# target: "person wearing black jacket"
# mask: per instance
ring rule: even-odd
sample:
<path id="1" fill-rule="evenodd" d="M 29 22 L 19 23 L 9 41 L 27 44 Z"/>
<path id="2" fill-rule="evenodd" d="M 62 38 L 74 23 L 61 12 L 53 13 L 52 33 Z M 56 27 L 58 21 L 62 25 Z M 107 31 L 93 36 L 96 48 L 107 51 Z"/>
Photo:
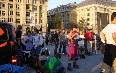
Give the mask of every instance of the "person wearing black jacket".
<path id="1" fill-rule="evenodd" d="M 54 56 L 57 52 L 58 44 L 59 40 L 58 35 L 58 31 L 59 30 L 55 31 L 54 37 L 55 41 L 55 45 L 54 52 Z"/>

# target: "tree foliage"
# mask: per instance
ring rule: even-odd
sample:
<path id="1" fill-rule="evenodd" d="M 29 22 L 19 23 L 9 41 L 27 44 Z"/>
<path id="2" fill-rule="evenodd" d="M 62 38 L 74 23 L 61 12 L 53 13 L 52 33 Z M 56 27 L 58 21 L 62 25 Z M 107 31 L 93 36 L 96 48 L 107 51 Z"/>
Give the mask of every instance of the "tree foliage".
<path id="1" fill-rule="evenodd" d="M 81 31 L 84 31 L 85 27 L 85 20 L 82 16 L 81 20 L 79 20 L 79 27 Z"/>
<path id="2" fill-rule="evenodd" d="M 70 12 L 70 21 L 73 23 L 77 23 L 77 10 L 76 9 L 72 9 Z"/>
<path id="3" fill-rule="evenodd" d="M 56 13 L 54 16 L 54 20 L 52 21 L 54 21 L 53 25 L 55 29 L 61 29 L 62 20 L 61 15 L 60 13 Z"/>

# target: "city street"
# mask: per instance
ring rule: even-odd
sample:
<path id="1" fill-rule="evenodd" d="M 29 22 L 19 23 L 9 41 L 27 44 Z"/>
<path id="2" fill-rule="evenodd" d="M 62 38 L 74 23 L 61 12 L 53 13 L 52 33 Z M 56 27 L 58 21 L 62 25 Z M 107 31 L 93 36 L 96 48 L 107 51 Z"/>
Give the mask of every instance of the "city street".
<path id="1" fill-rule="evenodd" d="M 77 62 L 77 64 L 81 67 L 78 69 L 73 69 L 73 71 L 70 71 L 66 70 L 66 73 L 100 73 L 101 68 L 102 64 L 102 53 L 101 55 L 100 50 L 98 50 L 98 54 L 94 54 L 91 56 L 85 55 L 86 57 L 86 59 L 79 59 Z M 62 61 L 64 67 L 67 68 L 68 58 L 67 60 L 67 55 L 62 55 L 61 61 Z M 49 55 L 53 56 L 53 52 L 54 46 L 49 46 L 51 45 L 47 46 L 44 47 L 48 48 L 51 52 L 50 51 L 51 54 Z M 28 73 L 35 73 L 33 70 Z M 67 47 L 67 49 L 68 49 L 68 48 Z"/>

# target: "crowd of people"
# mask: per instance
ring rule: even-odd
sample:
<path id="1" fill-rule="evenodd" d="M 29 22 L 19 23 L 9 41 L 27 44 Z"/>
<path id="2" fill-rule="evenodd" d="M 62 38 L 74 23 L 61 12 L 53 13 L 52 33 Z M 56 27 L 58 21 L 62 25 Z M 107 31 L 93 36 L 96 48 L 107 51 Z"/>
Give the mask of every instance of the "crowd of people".
<path id="1" fill-rule="evenodd" d="M 33 47 L 36 51 L 35 52 L 36 55 L 38 55 L 38 58 L 46 69 L 47 69 L 49 73 L 52 73 L 58 65 L 61 69 L 62 68 L 62 64 L 59 59 L 60 59 L 62 54 L 67 55 L 68 55 L 68 60 L 67 69 L 71 71 L 72 71 L 72 65 L 74 69 L 75 68 L 79 68 L 79 65 L 75 63 L 78 59 L 79 56 L 81 60 L 83 57 L 85 60 L 85 54 L 89 55 L 90 56 L 95 52 L 96 52 L 97 49 L 95 49 L 96 45 L 95 45 L 97 41 L 96 38 L 95 34 L 89 29 L 85 32 L 80 30 L 79 29 L 75 24 L 72 27 L 72 28 L 68 33 L 67 30 L 63 29 L 61 31 L 57 30 L 54 32 L 50 33 L 46 33 L 45 37 L 42 36 L 41 31 L 37 30 L 39 29 L 35 29 L 32 31 L 28 30 L 24 36 L 23 41 L 23 45 L 25 46 L 25 50 L 29 51 L 30 49 L 31 51 Z M 16 36 L 18 48 L 20 48 L 20 47 L 22 43 L 22 39 L 21 41 L 22 34 L 21 36 L 22 32 L 22 27 L 20 26 L 19 26 L 17 31 L 16 29 Z M 45 45 L 46 42 L 46 45 L 49 45 L 53 46 L 54 44 L 54 57 L 48 57 L 50 56 L 48 52 L 48 50 L 47 52 L 45 48 L 44 51 L 42 49 Z M 47 64 L 51 64 L 51 67 L 48 68 Z M 73 59 L 73 64 L 71 64 L 71 62 Z M 67 52 L 67 48 L 68 46 L 68 50 Z"/>

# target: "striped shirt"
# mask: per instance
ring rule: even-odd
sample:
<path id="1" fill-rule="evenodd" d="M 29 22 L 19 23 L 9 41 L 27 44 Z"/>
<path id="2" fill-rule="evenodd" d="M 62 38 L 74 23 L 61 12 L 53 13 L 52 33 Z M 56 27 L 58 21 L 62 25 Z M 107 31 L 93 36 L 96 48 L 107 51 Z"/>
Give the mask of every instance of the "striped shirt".
<path id="1" fill-rule="evenodd" d="M 107 45 L 108 44 L 112 44 L 115 45 L 116 44 L 112 37 L 112 33 L 116 32 L 116 24 L 109 24 L 101 31 L 105 34 L 106 40 Z"/>

